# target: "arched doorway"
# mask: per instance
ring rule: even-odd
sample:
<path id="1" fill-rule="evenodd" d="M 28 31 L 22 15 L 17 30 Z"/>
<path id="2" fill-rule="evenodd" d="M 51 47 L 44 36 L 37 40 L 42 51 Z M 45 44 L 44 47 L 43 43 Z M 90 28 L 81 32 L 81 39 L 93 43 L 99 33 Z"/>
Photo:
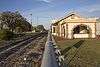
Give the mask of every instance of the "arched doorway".
<path id="1" fill-rule="evenodd" d="M 92 32 L 90 27 L 86 25 L 80 24 L 82 25 L 78 25 L 73 28 L 72 33 L 73 38 L 91 38 L 92 37 L 92 33 L 90 32 Z"/>

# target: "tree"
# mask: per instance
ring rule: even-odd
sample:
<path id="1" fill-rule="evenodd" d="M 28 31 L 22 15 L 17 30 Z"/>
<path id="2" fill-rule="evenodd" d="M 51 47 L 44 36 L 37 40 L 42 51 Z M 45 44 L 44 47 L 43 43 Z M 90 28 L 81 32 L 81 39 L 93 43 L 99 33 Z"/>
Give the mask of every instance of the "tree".
<path id="1" fill-rule="evenodd" d="M 7 12 L 2 12 L 0 17 L 1 23 L 0 24 L 0 28 L 3 29 L 3 25 L 7 25 L 9 30 L 13 32 L 15 31 L 16 33 L 16 31 L 19 32 L 19 31 L 22 32 L 31 31 L 31 25 L 27 20 L 26 22 L 26 18 L 23 17 L 18 11 L 14 12 L 6 11 Z M 18 29 L 20 30 L 15 30 Z"/>
<path id="2" fill-rule="evenodd" d="M 2 29 L 4 30 L 0 30 L 0 40 L 8 40 L 13 38 L 14 37 L 13 32 L 9 31 L 10 30 Z"/>
<path id="3" fill-rule="evenodd" d="M 38 32 L 41 32 L 46 31 L 43 25 L 38 25 L 36 28 L 37 33 Z"/>

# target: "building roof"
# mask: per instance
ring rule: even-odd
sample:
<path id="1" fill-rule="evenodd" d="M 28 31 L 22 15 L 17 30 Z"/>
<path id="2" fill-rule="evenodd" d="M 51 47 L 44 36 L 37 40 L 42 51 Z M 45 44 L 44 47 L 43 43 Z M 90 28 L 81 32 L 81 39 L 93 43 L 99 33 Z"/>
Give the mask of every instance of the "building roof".
<path id="1" fill-rule="evenodd" d="M 59 19 L 53 23 L 51 24 L 56 25 L 60 22 L 66 19 L 67 22 L 79 22 L 77 21 L 82 22 L 95 22 L 95 18 L 85 18 L 81 16 L 77 13 L 76 12 L 72 12 L 70 13 L 66 16 L 60 19 Z M 75 18 L 77 19 L 72 19 Z"/>
<path id="2" fill-rule="evenodd" d="M 57 24 L 61 21 L 71 16 L 76 15 L 78 17 L 82 17 L 80 15 L 75 12 L 72 12 L 68 14 L 68 15 L 57 20 L 54 20 L 56 21 L 51 24 Z"/>

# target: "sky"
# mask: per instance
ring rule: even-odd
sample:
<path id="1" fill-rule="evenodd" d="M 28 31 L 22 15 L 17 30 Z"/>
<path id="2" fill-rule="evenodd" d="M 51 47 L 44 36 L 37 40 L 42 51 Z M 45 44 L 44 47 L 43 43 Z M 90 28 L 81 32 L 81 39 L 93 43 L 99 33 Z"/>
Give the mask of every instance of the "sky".
<path id="1" fill-rule="evenodd" d="M 30 22 L 32 18 L 32 24 L 33 26 L 37 25 L 42 24 L 46 27 L 44 28 L 48 28 L 51 23 L 51 20 L 57 19 L 67 15 L 68 13 L 73 12 L 79 13 L 81 15 L 87 17 L 100 17 L 100 0 L 0 0 L 0 12 L 7 11 L 18 11 Z M 30 15 L 31 13 L 32 15 L 32 16 Z"/>

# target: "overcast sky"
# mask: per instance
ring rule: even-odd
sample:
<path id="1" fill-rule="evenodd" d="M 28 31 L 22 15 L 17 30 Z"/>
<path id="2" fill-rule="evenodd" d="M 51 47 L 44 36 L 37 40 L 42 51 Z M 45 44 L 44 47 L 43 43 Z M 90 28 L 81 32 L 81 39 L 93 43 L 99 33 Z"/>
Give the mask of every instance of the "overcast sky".
<path id="1" fill-rule="evenodd" d="M 32 12 L 32 17 L 33 25 L 41 24 L 45 25 L 46 28 L 48 28 L 48 27 L 51 22 L 49 22 L 53 19 L 56 19 L 67 15 L 69 13 L 73 11 L 77 12 L 82 15 L 88 17 L 100 17 L 100 0 L 0 0 L 0 9 L 1 13 L 3 11 L 16 11 L 16 10 L 18 11 L 29 20 L 31 19 L 30 15 Z"/>

